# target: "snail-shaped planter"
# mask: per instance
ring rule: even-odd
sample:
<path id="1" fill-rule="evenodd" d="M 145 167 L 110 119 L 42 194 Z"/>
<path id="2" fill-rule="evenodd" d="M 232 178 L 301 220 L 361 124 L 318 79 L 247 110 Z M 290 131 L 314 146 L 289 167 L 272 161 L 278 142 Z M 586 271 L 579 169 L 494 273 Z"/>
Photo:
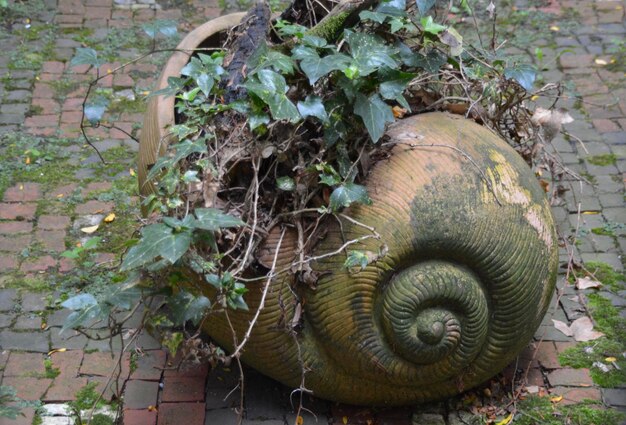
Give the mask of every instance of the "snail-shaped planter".
<path id="1" fill-rule="evenodd" d="M 307 388 L 320 398 L 361 405 L 400 405 L 445 398 L 483 382 L 507 366 L 529 342 L 543 317 L 553 293 L 558 260 L 557 241 L 549 203 L 531 170 L 512 148 L 489 130 L 467 119 L 442 113 L 430 113 L 403 119 L 388 127 L 388 140 L 397 143 L 388 159 L 380 161 L 367 177 L 367 188 L 373 204 L 352 206 L 346 213 L 361 225 L 344 220 L 341 231 L 336 221 L 329 221 L 327 235 L 316 249 L 315 256 L 337 250 L 344 242 L 370 233 L 366 226 L 374 228 L 388 248 L 387 254 L 356 274 L 343 268 L 344 256 L 329 256 L 310 265 L 319 276 L 315 289 L 299 288 L 302 304 L 296 304 L 288 277 L 273 280 L 261 313 L 241 357 L 247 364 L 289 386 L 300 387 L 304 367 Z M 147 166 L 155 161 L 166 140 L 166 127 L 174 122 L 173 99 L 152 98 L 144 124 L 140 148 L 139 180 L 145 184 Z M 260 301 L 264 283 L 249 284 L 246 300 L 251 310 L 228 313 L 241 342 Z M 195 30 L 182 43 L 182 49 L 194 48 L 207 38 L 236 24 L 243 14 L 220 17 Z M 232 332 L 224 316 L 216 315 L 206 321 L 205 331 L 225 348 L 233 348 Z M 297 241 L 286 233 L 277 256 L 277 270 L 292 263 Z M 159 88 L 165 88 L 168 76 L 177 76 L 189 55 L 175 54 L 160 77 Z M 302 326 L 297 334 L 285 331 L 285 318 L 293 318 L 302 305 Z M 271 230 L 265 243 L 266 255 L 274 256 L 272 250 L 277 244 L 281 233 Z M 355 248 L 377 252 L 382 241 L 365 239 Z"/>

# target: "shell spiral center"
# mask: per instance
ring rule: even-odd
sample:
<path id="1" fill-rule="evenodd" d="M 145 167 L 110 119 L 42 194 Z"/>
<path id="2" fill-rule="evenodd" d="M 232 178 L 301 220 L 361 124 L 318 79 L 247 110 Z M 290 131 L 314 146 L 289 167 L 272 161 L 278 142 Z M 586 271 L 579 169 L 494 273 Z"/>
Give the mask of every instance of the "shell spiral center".
<path id="1" fill-rule="evenodd" d="M 385 334 L 393 350 L 409 362 L 420 365 L 430 365 L 438 363 L 447 363 L 446 369 L 454 374 L 471 363 L 481 350 L 488 330 L 488 304 L 484 290 L 477 277 L 471 270 L 461 265 L 442 261 L 426 261 L 402 270 L 391 279 L 383 294 L 383 306 L 382 323 Z"/>

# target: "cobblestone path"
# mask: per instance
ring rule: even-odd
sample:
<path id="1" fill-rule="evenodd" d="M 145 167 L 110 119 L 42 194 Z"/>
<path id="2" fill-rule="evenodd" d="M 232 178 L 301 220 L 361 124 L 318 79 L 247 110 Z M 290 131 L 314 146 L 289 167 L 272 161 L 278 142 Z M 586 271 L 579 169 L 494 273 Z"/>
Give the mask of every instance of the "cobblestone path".
<path id="1" fill-rule="evenodd" d="M 28 408 L 16 422 L 0 418 L 0 424 L 70 424 L 66 413 L 55 411 L 59 404 L 73 400 L 77 391 L 91 381 L 102 389 L 117 362 L 107 341 L 94 341 L 77 334 L 58 335 L 68 312 L 58 308 L 59 297 L 76 286 L 97 285 L 107 280 L 107 267 L 115 264 L 138 214 L 133 167 L 137 144 L 127 136 L 139 134 L 142 115 L 142 96 L 149 91 L 164 58 L 152 58 L 129 66 L 123 73 L 106 74 L 124 60 L 135 56 L 148 41 L 141 37 L 140 25 L 155 18 L 175 19 L 181 34 L 224 11 L 215 1 L 30 0 L 21 15 L 0 31 L 0 363 L 1 385 L 11 385 L 23 399 L 43 401 L 48 408 L 38 412 Z M 489 404 L 495 383 L 509 383 L 514 377 L 533 392 L 546 393 L 561 405 L 596 399 L 607 409 L 626 410 L 626 384 L 605 388 L 593 380 L 594 369 L 562 366 L 558 356 L 577 343 L 553 327 L 552 319 L 569 323 L 587 313 L 590 294 L 600 294 L 622 319 L 626 318 L 626 294 L 623 278 L 626 238 L 624 198 L 626 175 L 626 32 L 623 1 L 553 0 L 540 4 L 520 0 L 506 8 L 511 33 L 532 33 L 532 40 L 517 39 L 508 50 L 538 60 L 534 47 L 541 47 L 545 81 L 566 81 L 573 95 L 563 104 L 576 120 L 565 128 L 580 139 L 557 137 L 552 146 L 570 168 L 586 178 L 589 184 L 566 180 L 563 202 L 553 209 L 563 236 L 578 232 L 571 255 L 576 263 L 617 277 L 612 285 L 579 291 L 565 281 L 563 269 L 552 306 L 533 342 L 495 382 L 472 397 L 416 408 L 373 410 L 306 399 L 304 406 L 316 415 L 318 424 L 471 424 L 473 407 Z M 124 425 L 179 424 L 235 424 L 233 409 L 240 403 L 236 392 L 224 401 L 224 397 L 236 386 L 237 374 L 224 369 L 209 371 L 208 367 L 173 369 L 175 363 L 151 336 L 142 335 L 132 356 L 128 352 L 121 361 L 124 377 Z M 105 77 L 98 85 L 116 104 L 107 120 L 124 131 L 103 126 L 89 131 L 109 165 L 103 165 L 93 150 L 78 139 L 82 100 L 90 74 L 85 67 L 70 68 L 69 62 L 78 47 L 98 44 L 109 62 L 100 68 Z M 289 390 L 249 370 L 246 386 L 245 424 L 283 425 L 297 422 L 289 402 Z M 95 234 L 103 239 L 84 263 L 60 255 L 87 241 L 83 228 L 100 225 Z M 304 424 L 315 423 L 314 416 L 303 412 Z M 560 259 L 566 265 L 571 254 L 564 248 Z M 103 217 L 115 212 L 116 220 L 104 224 Z"/>

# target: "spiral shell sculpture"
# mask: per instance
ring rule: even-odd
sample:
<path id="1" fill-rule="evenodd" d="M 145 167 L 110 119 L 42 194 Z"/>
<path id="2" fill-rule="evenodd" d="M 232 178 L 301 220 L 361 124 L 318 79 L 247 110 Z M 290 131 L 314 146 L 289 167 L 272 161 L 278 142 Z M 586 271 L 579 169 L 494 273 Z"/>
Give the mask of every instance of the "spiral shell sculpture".
<path id="1" fill-rule="evenodd" d="M 558 259 L 552 215 L 543 191 L 530 170 L 516 152 L 488 130 L 472 122 L 448 114 L 434 113 L 411 117 L 394 124 L 387 133 L 391 140 L 399 143 L 388 160 L 378 163 L 368 179 L 368 189 L 374 203 L 352 207 L 346 214 L 364 224 L 375 228 L 388 248 L 388 254 L 358 273 L 351 273 L 343 267 L 344 256 L 332 256 L 313 264 L 320 277 L 316 289 L 303 289 L 304 325 L 299 335 L 290 335 L 280 324 L 294 317 L 295 303 L 290 281 L 273 281 L 266 304 L 242 359 L 254 368 L 290 386 L 300 386 L 303 365 L 306 369 L 306 387 L 319 397 L 353 404 L 372 405 L 399 405 L 445 398 L 485 381 L 505 367 L 527 345 L 541 321 L 553 293 Z M 221 344 L 232 349 L 232 336 L 226 321 L 218 316 L 207 322 L 206 331 Z M 336 250 L 344 241 L 338 225 L 329 224 L 330 230 L 315 255 Z M 277 259 L 282 266 L 291 263 L 297 244 L 293 238 L 285 237 Z M 355 239 L 369 233 L 364 227 L 345 221 L 342 226 L 345 240 Z M 237 313 L 233 323 L 241 338 L 252 317 L 252 313 Z M 368 238 L 355 248 L 377 252 L 380 242 Z M 258 305 L 262 284 L 247 293 L 249 305 Z M 265 245 L 271 248 L 278 243 L 279 232 L 272 232 Z"/>
<path id="2" fill-rule="evenodd" d="M 376 164 L 366 183 L 373 204 L 353 206 L 344 213 L 362 224 L 376 229 L 382 240 L 366 239 L 350 248 L 377 252 L 383 242 L 389 252 L 356 274 L 343 268 L 344 255 L 327 256 L 311 265 L 319 277 L 316 288 L 296 286 L 288 276 L 272 280 L 265 303 L 241 359 L 263 373 L 289 386 L 299 387 L 305 374 L 306 387 L 320 398 L 361 405 L 400 405 L 446 398 L 481 383 L 503 369 L 530 341 L 546 310 L 555 285 L 558 256 L 553 220 L 546 196 L 530 169 L 513 149 L 487 129 L 461 117 L 440 113 L 430 113 L 399 120 L 387 130 L 387 137 L 396 144 L 390 157 Z M 326 238 L 317 246 L 316 257 L 336 250 L 342 243 L 371 233 L 366 227 L 345 219 L 341 230 L 336 221 L 329 220 Z M 277 270 L 292 263 L 298 242 L 290 232 L 272 228 L 262 250 L 277 261 Z M 251 311 L 228 312 L 240 342 L 260 302 L 264 283 L 248 284 L 247 302 Z M 225 316 L 218 314 L 205 321 L 205 331 L 223 347 L 233 349 L 233 335 Z M 140 147 L 140 171 L 155 154 L 159 139 L 158 119 L 147 119 L 144 124 L 152 138 L 143 138 Z M 300 331 L 294 333 L 291 322 L 301 321 Z"/>

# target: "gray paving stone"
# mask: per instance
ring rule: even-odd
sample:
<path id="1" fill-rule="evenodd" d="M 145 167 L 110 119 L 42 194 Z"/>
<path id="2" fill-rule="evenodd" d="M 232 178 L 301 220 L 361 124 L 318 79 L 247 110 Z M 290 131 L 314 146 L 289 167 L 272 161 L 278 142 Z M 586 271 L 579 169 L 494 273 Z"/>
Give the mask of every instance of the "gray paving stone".
<path id="1" fill-rule="evenodd" d="M 205 418 L 205 425 L 213 425 L 217 424 L 224 425 L 236 425 L 238 421 L 237 414 L 233 410 L 229 409 L 216 409 L 206 411 Z"/>
<path id="2" fill-rule="evenodd" d="M 132 380 L 127 382 L 124 397 L 124 407 L 131 409 L 144 409 L 157 404 L 157 395 L 159 388 L 159 382 Z"/>
<path id="3" fill-rule="evenodd" d="M 582 156 L 584 158 L 592 157 L 594 156 L 608 154 L 612 153 L 610 146 L 604 142 L 591 141 L 585 143 L 585 149 Z"/>
<path id="4" fill-rule="evenodd" d="M 0 311 L 7 311 L 14 310 L 16 304 L 15 300 L 17 297 L 17 293 L 15 289 L 0 289 Z"/>
<path id="5" fill-rule="evenodd" d="M 623 308 L 621 307 L 626 307 L 626 298 L 623 297 L 606 291 L 602 291 L 601 293 L 600 291 L 601 296 L 611 301 L 612 306 Z"/>
<path id="6" fill-rule="evenodd" d="M 87 345 L 85 348 L 87 350 L 95 350 L 105 352 L 111 352 L 111 347 L 108 340 L 97 340 L 89 339 Z M 112 345 L 113 351 L 117 351 L 121 349 L 121 343 L 118 338 L 113 338 Z"/>
<path id="7" fill-rule="evenodd" d="M 581 255 L 583 262 L 596 261 L 604 262 L 610 264 L 614 269 L 619 270 L 623 270 L 623 266 L 621 260 L 620 255 L 613 253 L 582 253 Z"/>
<path id="8" fill-rule="evenodd" d="M 585 165 L 587 172 L 593 176 L 608 176 L 618 174 L 619 171 L 615 165 L 610 165 L 602 166 L 594 165 L 589 162 L 585 159 Z"/>
<path id="9" fill-rule="evenodd" d="M 144 330 L 138 338 L 136 344 L 137 347 L 141 347 L 142 349 L 147 350 L 157 349 L 161 348 L 161 344 L 154 338 L 146 332 Z"/>
<path id="10" fill-rule="evenodd" d="M 57 310 L 48 315 L 47 322 L 48 326 L 53 327 L 60 327 L 64 324 L 66 319 L 73 311 L 66 309 Z"/>
<path id="11" fill-rule="evenodd" d="M 24 115 L 28 110 L 28 105 L 26 104 L 21 104 L 18 103 L 14 104 L 10 104 L 2 105 L 0 108 L 0 113 L 5 114 L 17 114 Z"/>
<path id="12" fill-rule="evenodd" d="M 40 330 L 41 326 L 41 318 L 38 316 L 26 315 L 22 315 L 17 318 L 13 329 L 20 330 Z"/>
<path id="13" fill-rule="evenodd" d="M 24 120 L 24 115 L 22 114 L 0 114 L 0 124 L 21 124 Z"/>
<path id="14" fill-rule="evenodd" d="M 21 350 L 39 352 L 49 352 L 49 339 L 48 332 L 15 332 L 8 330 L 0 331 L 0 348 L 7 350 Z"/>
<path id="15" fill-rule="evenodd" d="M 10 102 L 25 103 L 29 101 L 31 97 L 31 92 L 28 90 L 12 90 L 7 92 L 5 96 L 5 101 Z"/>
<path id="16" fill-rule="evenodd" d="M 4 328 L 5 327 L 9 327 L 13 321 L 14 320 L 14 316 L 11 314 L 0 313 L 0 327 Z"/>
<path id="17" fill-rule="evenodd" d="M 561 332 L 556 329 L 553 325 L 549 326 L 540 326 L 533 336 L 537 339 L 542 339 L 546 341 L 567 342 L 571 342 L 575 341 L 572 338 L 565 335 Z"/>
<path id="18" fill-rule="evenodd" d="M 612 145 L 622 145 L 626 144 L 626 132 L 621 132 L 605 133 L 603 136 L 608 143 Z"/>
<path id="19" fill-rule="evenodd" d="M 602 212 L 604 216 L 609 222 L 620 223 L 626 223 L 626 210 L 623 206 L 622 208 L 605 208 Z M 620 232 L 616 234 L 621 234 Z"/>
<path id="20" fill-rule="evenodd" d="M 619 406 L 623 407 L 626 406 L 626 389 L 602 389 L 604 402 L 612 406 Z"/>
<path id="21" fill-rule="evenodd" d="M 40 311 L 45 310 L 46 306 L 46 294 L 40 293 L 27 293 L 22 296 L 22 310 L 27 312 Z"/>
<path id="22" fill-rule="evenodd" d="M 287 407 L 284 403 L 285 399 L 286 401 L 284 387 L 276 382 L 257 373 L 251 371 L 247 373 L 246 382 L 247 389 L 246 394 L 246 418 L 259 420 L 278 419 L 283 419 L 283 413 Z"/>
<path id="23" fill-rule="evenodd" d="M 63 334 L 60 334 L 61 328 L 59 327 L 50 328 L 51 345 L 53 349 L 57 348 L 76 349 L 83 349 L 87 346 L 88 340 L 86 336 L 77 333 L 76 331 L 70 330 L 65 331 Z"/>

